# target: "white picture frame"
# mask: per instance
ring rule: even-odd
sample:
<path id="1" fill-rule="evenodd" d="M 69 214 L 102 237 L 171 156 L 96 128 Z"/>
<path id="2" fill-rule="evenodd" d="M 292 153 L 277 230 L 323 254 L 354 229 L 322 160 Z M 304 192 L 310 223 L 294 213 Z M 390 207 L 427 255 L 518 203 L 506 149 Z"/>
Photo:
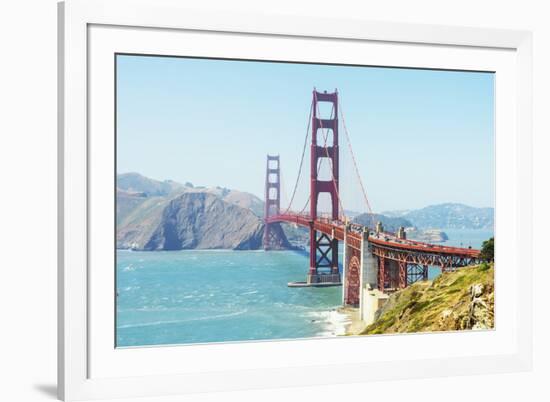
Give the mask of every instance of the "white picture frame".
<path id="1" fill-rule="evenodd" d="M 346 20 L 332 20 L 274 15 L 245 15 L 187 10 L 176 0 L 69 0 L 59 4 L 59 234 L 58 389 L 60 399 L 71 400 L 103 398 L 156 396 L 174 394 L 422 377 L 529 370 L 532 364 L 531 265 L 532 218 L 531 201 L 531 153 L 532 39 L 531 32 Z M 316 358 L 312 341 L 268 342 L 114 350 L 109 344 L 114 328 L 104 311 L 113 310 L 112 299 L 101 300 L 97 295 L 104 283 L 92 268 L 101 257 L 95 239 L 102 232 L 101 216 L 110 214 L 100 204 L 108 198 L 95 183 L 102 174 L 112 174 L 109 163 L 99 164 L 113 157 L 108 150 L 96 151 L 111 140 L 93 130 L 112 128 L 109 112 L 109 93 L 101 86 L 110 82 L 109 73 L 102 70 L 104 56 L 128 49 L 154 54 L 162 39 L 161 54 L 172 53 L 184 43 L 191 45 L 206 34 L 226 43 L 224 57 L 230 57 L 237 52 L 263 52 L 256 43 L 269 43 L 271 51 L 281 53 L 255 57 L 286 59 L 315 58 L 315 48 L 333 46 L 335 56 L 345 63 L 352 47 L 365 46 L 383 65 L 452 69 L 483 69 L 497 72 L 496 113 L 497 172 L 505 170 L 508 185 L 497 187 L 497 231 L 507 245 L 496 259 L 507 263 L 495 280 L 507 291 L 498 293 L 496 330 L 471 334 L 404 335 L 317 341 L 327 344 L 328 357 Z M 426 342 L 427 337 L 436 337 L 443 351 L 445 344 L 453 344 L 454 353 L 423 352 L 399 358 L 373 353 L 389 347 L 396 351 L 406 348 L 407 342 Z M 341 356 L 362 347 L 372 350 L 369 357 L 357 353 L 350 359 Z M 309 57 L 298 51 L 304 40 L 311 44 Z M 499 302 L 509 314 L 499 313 Z M 511 217 L 504 228 L 502 216 Z M 192 369 L 181 361 L 194 363 Z M 166 362 L 162 369 L 157 369 L 160 362 Z"/>

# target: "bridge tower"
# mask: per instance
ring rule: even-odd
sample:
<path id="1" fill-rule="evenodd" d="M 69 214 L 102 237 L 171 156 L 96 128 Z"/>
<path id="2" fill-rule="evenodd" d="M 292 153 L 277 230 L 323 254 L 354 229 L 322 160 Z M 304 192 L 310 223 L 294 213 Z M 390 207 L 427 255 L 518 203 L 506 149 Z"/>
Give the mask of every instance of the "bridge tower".
<path id="1" fill-rule="evenodd" d="M 263 242 L 264 250 L 279 250 L 289 248 L 290 245 L 279 223 L 268 223 L 267 218 L 280 214 L 280 202 L 281 198 L 280 187 L 280 160 L 279 155 L 274 156 L 267 155 L 265 190 L 265 195 L 264 218 L 265 220 Z"/>
<path id="2" fill-rule="evenodd" d="M 338 120 L 338 93 L 317 92 L 314 88 L 313 95 L 313 104 L 311 141 L 310 214 L 312 221 L 318 220 L 318 201 L 320 193 L 329 193 L 331 200 L 331 210 L 330 217 L 334 220 L 339 219 L 339 201 L 338 197 L 339 167 Z M 310 226 L 310 267 L 307 279 L 308 284 L 321 283 L 340 283 L 341 281 L 338 265 L 338 240 L 332 236 L 316 231 L 312 222 Z M 330 180 L 320 180 L 318 168 L 320 162 L 324 157 L 330 166 L 331 176 Z M 332 103 L 333 116 L 319 116 L 318 102 Z M 332 144 L 326 143 L 322 135 L 324 130 L 330 130 L 332 134 Z M 321 139 L 317 138 L 321 133 Z"/>

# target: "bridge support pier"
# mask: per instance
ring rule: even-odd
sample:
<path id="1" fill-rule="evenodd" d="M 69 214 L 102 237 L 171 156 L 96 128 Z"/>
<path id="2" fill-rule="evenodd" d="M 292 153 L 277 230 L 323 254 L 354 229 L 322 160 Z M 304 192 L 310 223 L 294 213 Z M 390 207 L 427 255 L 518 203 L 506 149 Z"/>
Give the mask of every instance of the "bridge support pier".
<path id="1" fill-rule="evenodd" d="M 386 284 L 389 284 L 390 281 L 389 268 L 387 265 L 387 262 L 385 257 L 381 256 L 382 257 L 378 257 L 378 289 L 383 292 L 387 288 Z"/>
<path id="2" fill-rule="evenodd" d="M 398 264 L 398 273 L 399 277 L 397 286 L 399 289 L 403 289 L 407 286 L 408 278 L 408 274 L 407 263 L 403 261 L 399 261 Z"/>
<path id="3" fill-rule="evenodd" d="M 311 229 L 310 234 L 314 240 L 310 242 L 310 269 L 308 273 L 307 280 L 308 284 L 323 283 L 340 283 L 341 279 L 338 266 L 338 240 L 324 233 L 321 233 Z"/>
<path id="4" fill-rule="evenodd" d="M 361 235 L 361 240 L 358 240 L 356 236 L 352 237 L 348 235 L 348 227 L 346 227 L 344 234 L 344 261 L 343 284 L 344 288 L 343 293 L 343 305 L 348 306 L 362 307 L 363 295 L 364 291 L 369 291 L 377 287 L 377 274 L 378 266 L 376 258 L 372 253 L 368 240 L 368 230 L 366 227 Z"/>
<path id="5" fill-rule="evenodd" d="M 363 269 L 363 257 L 361 252 L 361 248 L 354 247 L 348 243 L 347 229 L 346 227 L 344 234 L 344 259 L 343 264 L 344 268 L 343 277 L 343 286 L 344 288 L 342 294 L 344 306 L 354 306 L 356 307 L 360 305 L 360 299 Z"/>
<path id="6" fill-rule="evenodd" d="M 344 246 L 343 301 L 343 306 L 359 307 L 359 318 L 367 325 L 374 322 L 377 310 L 387 301 L 389 296 L 378 289 L 378 273 L 379 267 L 378 258 L 373 254 L 372 249 L 369 243 L 369 229 L 365 227 L 359 241 L 356 232 L 353 237 L 348 235 L 349 228 L 346 226 L 344 234 Z"/>

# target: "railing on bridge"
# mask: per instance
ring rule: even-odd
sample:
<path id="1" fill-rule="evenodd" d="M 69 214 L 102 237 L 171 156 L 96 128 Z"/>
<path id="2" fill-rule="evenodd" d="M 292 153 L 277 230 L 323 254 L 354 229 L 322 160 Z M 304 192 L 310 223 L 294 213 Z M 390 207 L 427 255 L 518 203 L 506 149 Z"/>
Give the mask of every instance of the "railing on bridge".
<path id="1" fill-rule="evenodd" d="M 409 239 L 402 239 L 391 233 L 386 232 L 376 233 L 370 230 L 369 235 L 369 242 L 377 246 L 395 249 L 400 249 L 425 253 L 459 255 L 468 258 L 479 258 L 480 253 L 477 249 L 438 245 Z M 332 220 L 328 218 L 322 217 L 312 220 L 308 214 L 303 214 L 289 212 L 272 216 L 266 222 L 283 222 L 294 223 L 306 227 L 314 226 L 318 230 L 331 235 L 335 232 L 337 240 L 343 240 L 343 230 L 347 227 L 348 232 L 359 234 L 366 230 L 365 226 L 355 223 L 345 223 L 346 217 L 336 220 Z"/>
<path id="2" fill-rule="evenodd" d="M 289 212 L 273 216 L 269 218 L 268 222 L 282 222 L 293 223 L 308 228 L 312 228 L 336 240 L 345 242 L 345 246 L 352 250 L 361 251 L 363 241 L 367 241 L 368 251 L 378 258 L 378 288 L 383 291 L 389 288 L 403 288 L 418 280 L 427 279 L 427 266 L 438 266 L 445 272 L 476 263 L 480 261 L 480 251 L 475 249 L 438 245 L 407 239 L 400 238 L 393 234 L 385 232 L 377 233 L 357 223 L 345 223 L 344 219 L 332 220 L 325 217 L 320 217 L 314 220 L 307 214 Z"/>

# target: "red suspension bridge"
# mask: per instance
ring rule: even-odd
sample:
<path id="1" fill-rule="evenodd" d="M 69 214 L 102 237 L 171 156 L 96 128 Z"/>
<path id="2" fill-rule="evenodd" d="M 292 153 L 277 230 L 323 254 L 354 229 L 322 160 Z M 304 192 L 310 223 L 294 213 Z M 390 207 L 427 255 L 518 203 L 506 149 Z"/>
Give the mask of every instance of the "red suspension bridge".
<path id="1" fill-rule="evenodd" d="M 370 227 L 351 222 L 344 214 L 340 189 L 339 118 L 341 118 L 356 177 L 370 217 L 374 216 L 360 175 L 339 101 L 337 91 L 331 93 L 314 91 L 307 131 L 298 174 L 288 208 L 281 210 L 281 169 L 279 156 L 267 156 L 265 195 L 265 219 L 264 250 L 280 249 L 289 244 L 279 223 L 289 223 L 309 229 L 309 269 L 306 281 L 288 285 L 299 286 L 344 286 L 344 305 L 360 305 L 361 288 L 367 287 L 385 292 L 403 288 L 419 280 L 428 280 L 428 266 L 438 266 L 444 271 L 450 271 L 479 262 L 480 251 L 474 249 L 442 246 L 407 239 L 402 227 L 396 234 L 384 232 L 383 226 L 372 221 Z M 305 207 L 298 212 L 292 209 L 306 153 L 309 134 L 311 135 L 310 152 L 310 180 L 308 200 Z M 329 214 L 320 214 L 318 210 L 319 198 L 324 192 L 330 196 Z M 339 271 L 338 243 L 343 241 L 343 272 Z M 328 104 L 331 110 L 330 116 L 320 116 L 320 103 Z M 330 172 L 330 179 L 322 178 L 320 174 L 323 162 Z M 319 131 L 323 136 L 319 142 Z"/>

